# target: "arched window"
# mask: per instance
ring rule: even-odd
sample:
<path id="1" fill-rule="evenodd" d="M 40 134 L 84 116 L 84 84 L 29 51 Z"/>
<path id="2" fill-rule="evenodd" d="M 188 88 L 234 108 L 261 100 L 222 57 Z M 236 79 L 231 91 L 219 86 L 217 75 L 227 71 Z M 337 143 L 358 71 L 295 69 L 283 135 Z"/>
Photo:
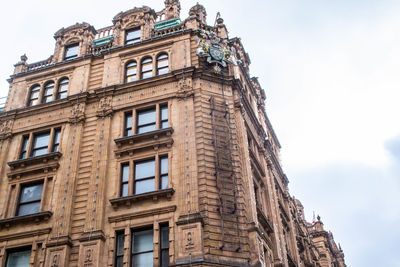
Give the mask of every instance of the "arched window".
<path id="1" fill-rule="evenodd" d="M 168 59 L 168 55 L 166 54 L 162 54 L 157 57 L 157 74 L 160 75 L 165 74 L 169 72 Z"/>
<path id="2" fill-rule="evenodd" d="M 30 90 L 30 94 L 29 99 L 28 106 L 33 106 L 38 104 L 40 88 L 40 85 L 33 85 Z"/>
<path id="3" fill-rule="evenodd" d="M 153 76 L 152 74 L 153 66 L 152 62 L 152 58 L 149 57 L 142 60 L 141 69 L 141 78 L 144 79 L 149 78 Z"/>
<path id="4" fill-rule="evenodd" d="M 68 78 L 64 78 L 59 82 L 58 87 L 56 99 L 63 99 L 67 97 L 67 95 L 69 84 L 69 80 Z"/>
<path id="5" fill-rule="evenodd" d="M 52 81 L 45 83 L 44 90 L 42 99 L 42 103 L 47 103 L 51 101 L 52 101 L 54 90 L 54 82 Z"/>
<path id="6" fill-rule="evenodd" d="M 126 65 L 126 82 L 132 82 L 138 80 L 136 79 L 137 71 L 137 65 L 136 61 L 132 61 Z"/>

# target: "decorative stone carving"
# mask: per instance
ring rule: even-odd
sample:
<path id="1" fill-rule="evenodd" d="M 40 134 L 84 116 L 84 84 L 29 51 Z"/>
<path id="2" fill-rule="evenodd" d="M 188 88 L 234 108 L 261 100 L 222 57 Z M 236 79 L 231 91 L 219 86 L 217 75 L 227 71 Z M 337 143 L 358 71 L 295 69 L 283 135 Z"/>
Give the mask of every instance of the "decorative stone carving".
<path id="1" fill-rule="evenodd" d="M 194 91 L 191 78 L 184 78 L 186 79 L 181 79 L 178 83 L 178 88 L 177 95 L 176 95 L 178 99 L 184 99 L 190 97 L 194 95 Z"/>
<path id="2" fill-rule="evenodd" d="M 207 14 L 206 9 L 201 5 L 197 3 L 196 5 L 191 8 L 189 12 L 189 16 L 197 17 L 202 23 L 206 24 L 206 20 Z"/>
<path id="3" fill-rule="evenodd" d="M 162 11 L 157 14 L 161 21 L 162 20 L 169 20 L 180 17 L 180 12 L 181 8 L 180 1 L 178 0 L 166 0 L 164 1 L 165 7 Z"/>
<path id="4" fill-rule="evenodd" d="M 8 120 L 0 122 L 0 140 L 5 140 L 3 139 L 11 138 L 12 136 L 12 129 L 14 120 Z"/>
<path id="5" fill-rule="evenodd" d="M 99 117 L 104 117 L 109 116 L 113 113 L 112 102 L 112 98 L 111 96 L 107 96 L 102 98 L 101 98 L 98 104 L 97 115 Z"/>
<path id="6" fill-rule="evenodd" d="M 71 110 L 71 115 L 69 118 L 69 122 L 72 123 L 77 123 L 84 122 L 85 118 L 85 104 L 83 103 L 78 103 L 74 105 Z"/>

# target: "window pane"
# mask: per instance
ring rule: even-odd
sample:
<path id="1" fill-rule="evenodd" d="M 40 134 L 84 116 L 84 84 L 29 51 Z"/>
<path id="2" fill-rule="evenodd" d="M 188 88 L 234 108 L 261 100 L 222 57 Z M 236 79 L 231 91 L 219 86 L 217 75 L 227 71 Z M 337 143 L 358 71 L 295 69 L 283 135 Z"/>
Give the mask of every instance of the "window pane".
<path id="1" fill-rule="evenodd" d="M 146 110 L 138 112 L 138 126 L 151 123 L 155 123 L 156 121 L 156 110 L 154 109 L 149 109 L 151 110 Z"/>
<path id="2" fill-rule="evenodd" d="M 19 205 L 18 216 L 27 215 L 37 213 L 39 212 L 40 204 L 40 202 L 33 202 L 35 203 L 23 204 Z"/>
<path id="3" fill-rule="evenodd" d="M 147 179 L 149 180 L 145 180 L 137 181 L 135 184 L 135 194 L 140 194 L 154 191 L 155 190 L 155 186 L 154 179 Z"/>
<path id="4" fill-rule="evenodd" d="M 138 254 L 138 255 L 133 256 L 133 261 L 132 266 L 137 267 L 146 267 L 153 266 L 153 252 L 149 252 L 149 253 Z"/>
<path id="5" fill-rule="evenodd" d="M 161 106 L 161 120 L 168 120 L 168 107 L 166 106 Z"/>
<path id="6" fill-rule="evenodd" d="M 143 72 L 152 71 L 152 64 L 145 64 L 147 65 L 142 65 L 142 70 Z"/>
<path id="7" fill-rule="evenodd" d="M 144 133 L 156 130 L 156 125 L 154 124 L 152 125 L 140 127 L 138 127 L 138 134 Z"/>
<path id="8" fill-rule="evenodd" d="M 78 55 L 78 51 L 79 45 L 77 44 L 72 46 L 66 47 L 65 57 L 66 59 L 68 58 L 72 58 L 77 56 Z"/>
<path id="9" fill-rule="evenodd" d="M 65 92 L 59 94 L 59 99 L 63 99 L 67 97 L 67 93 Z"/>
<path id="10" fill-rule="evenodd" d="M 51 102 L 52 98 L 51 94 L 50 96 L 45 96 L 43 99 L 43 103 L 47 103 Z"/>
<path id="11" fill-rule="evenodd" d="M 129 196 L 127 195 L 129 194 L 128 187 L 129 187 L 128 183 L 126 183 L 122 185 L 122 190 L 121 197 Z"/>
<path id="12" fill-rule="evenodd" d="M 149 161 L 141 162 L 135 164 L 135 180 L 148 177 L 154 177 L 155 175 L 155 161 L 153 160 Z"/>
<path id="13" fill-rule="evenodd" d="M 152 76 L 152 72 L 150 71 L 151 72 L 142 73 L 142 79 L 145 79 L 153 77 Z"/>
<path id="14" fill-rule="evenodd" d="M 40 156 L 43 155 L 47 154 L 47 149 L 48 151 L 47 147 L 44 148 L 36 149 L 32 151 L 32 157 Z"/>
<path id="15" fill-rule="evenodd" d="M 117 236 L 117 246 L 116 251 L 117 255 L 123 255 L 124 253 L 124 242 L 125 238 L 124 233 L 119 233 Z"/>
<path id="16" fill-rule="evenodd" d="M 60 129 L 56 129 L 58 130 L 55 130 L 54 137 L 54 142 L 52 143 L 56 144 L 59 144 L 60 140 L 61 133 Z"/>
<path id="17" fill-rule="evenodd" d="M 167 248 L 166 250 L 162 250 L 161 253 L 161 267 L 168 267 L 169 265 L 169 251 Z"/>
<path id="18" fill-rule="evenodd" d="M 168 189 L 168 175 L 164 175 L 162 176 L 161 177 L 161 189 Z"/>
<path id="19" fill-rule="evenodd" d="M 133 30 L 127 31 L 126 38 L 127 41 L 135 39 L 140 38 L 140 29 L 135 29 Z"/>
<path id="20" fill-rule="evenodd" d="M 159 63 L 157 64 L 158 68 L 168 67 L 168 60 L 162 60 L 157 62 Z"/>
<path id="21" fill-rule="evenodd" d="M 33 148 L 46 147 L 48 146 L 49 142 L 50 133 L 49 132 L 45 132 L 47 133 L 39 134 L 35 135 L 34 137 Z"/>
<path id="22" fill-rule="evenodd" d="M 129 179 L 129 166 L 128 164 L 124 164 L 122 167 L 122 180 L 123 182 L 127 182 Z"/>
<path id="23" fill-rule="evenodd" d="M 168 59 L 168 55 L 167 54 L 163 54 L 157 57 L 159 58 L 156 59 L 160 60 L 164 59 Z"/>
<path id="24" fill-rule="evenodd" d="M 30 106 L 33 106 L 38 104 L 38 99 L 34 99 L 36 100 L 32 100 L 30 103 Z"/>
<path id="25" fill-rule="evenodd" d="M 132 128 L 132 114 L 128 113 L 127 115 L 126 113 L 125 122 L 125 127 L 128 128 Z"/>
<path id="26" fill-rule="evenodd" d="M 169 72 L 168 68 L 162 68 L 164 69 L 159 69 L 158 72 L 159 75 L 167 74 Z"/>
<path id="27" fill-rule="evenodd" d="M 32 201 L 39 200 L 41 199 L 43 184 L 36 184 L 38 185 L 27 186 L 22 188 L 21 190 L 21 194 L 20 203 L 28 202 Z"/>
<path id="28" fill-rule="evenodd" d="M 29 138 L 28 136 L 24 136 L 23 138 L 21 150 L 21 155 L 20 157 L 21 159 L 26 158 L 26 155 L 28 143 Z"/>
<path id="29" fill-rule="evenodd" d="M 145 251 L 152 251 L 153 249 L 153 230 L 151 229 L 149 230 L 139 231 L 133 233 L 133 244 L 132 249 L 133 247 L 133 253 L 139 253 Z"/>
<path id="30" fill-rule="evenodd" d="M 119 256 L 118 258 L 117 256 L 116 263 L 116 267 L 123 267 L 124 266 L 123 263 L 123 256 Z"/>
<path id="31" fill-rule="evenodd" d="M 147 63 L 152 63 L 152 58 L 147 58 L 142 61 L 142 65 L 146 64 Z M 152 65 L 150 64 L 149 64 L 150 66 Z"/>
<path id="32" fill-rule="evenodd" d="M 164 129 L 164 128 L 168 128 L 168 121 L 163 121 L 161 124 L 161 128 Z"/>
<path id="33" fill-rule="evenodd" d="M 168 174 L 168 157 L 162 157 L 160 160 L 161 168 L 160 166 L 161 174 Z"/>
<path id="34" fill-rule="evenodd" d="M 38 98 L 39 94 L 39 92 L 37 91 L 33 92 L 32 91 L 31 98 L 31 99 L 35 99 Z"/>
<path id="35" fill-rule="evenodd" d="M 169 248 L 169 228 L 168 226 L 165 226 L 161 227 L 161 247 L 162 249 L 167 248 Z"/>
<path id="36" fill-rule="evenodd" d="M 23 251 L 13 252 L 9 253 L 7 259 L 7 263 L 6 267 L 29 267 L 30 258 L 31 252 L 30 250 L 25 250 L 27 251 Z"/>

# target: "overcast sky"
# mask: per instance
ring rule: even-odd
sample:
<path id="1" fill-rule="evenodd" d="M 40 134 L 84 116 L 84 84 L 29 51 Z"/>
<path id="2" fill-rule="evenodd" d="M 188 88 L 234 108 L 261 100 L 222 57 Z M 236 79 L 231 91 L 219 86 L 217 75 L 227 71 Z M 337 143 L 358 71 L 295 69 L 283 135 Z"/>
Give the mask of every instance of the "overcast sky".
<path id="1" fill-rule="evenodd" d="M 213 24 L 216 12 L 220 11 L 230 32 L 230 37 L 241 37 L 244 45 L 251 58 L 251 75 L 258 77 L 267 94 L 267 111 L 283 148 L 281 154 L 283 167 L 289 178 L 291 193 L 304 203 L 308 220 L 312 220 L 312 210 L 321 215 L 326 228 L 332 231 L 336 241 L 341 243 L 349 267 L 400 266 L 399 252 L 400 232 L 400 76 L 400 1 L 382 0 L 219 0 L 204 0 L 199 2 L 207 8 L 208 24 Z M 58 29 L 83 21 L 91 23 L 96 29 L 110 25 L 114 15 L 121 11 L 146 4 L 158 11 L 163 8 L 163 0 L 80 1 L 19 0 L 6 2 L 0 12 L 1 32 L 0 96 L 7 95 L 8 85 L 6 80 L 13 71 L 13 66 L 25 52 L 30 63 L 48 58 L 53 52 L 55 43 L 53 36 Z M 183 0 L 181 17 L 186 18 L 190 7 L 195 4 L 196 0 Z"/>

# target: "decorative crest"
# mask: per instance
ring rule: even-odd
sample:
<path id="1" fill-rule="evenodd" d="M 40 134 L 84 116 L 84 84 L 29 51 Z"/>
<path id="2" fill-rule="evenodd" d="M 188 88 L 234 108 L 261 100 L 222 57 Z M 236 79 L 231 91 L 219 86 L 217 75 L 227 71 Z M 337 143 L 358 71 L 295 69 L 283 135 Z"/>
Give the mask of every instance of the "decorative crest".
<path id="1" fill-rule="evenodd" d="M 236 61 L 233 56 L 235 51 L 234 48 L 228 45 L 228 41 L 217 36 L 217 34 L 213 32 L 208 32 L 202 31 L 200 34 L 200 38 L 197 37 L 196 40 L 198 44 L 197 54 L 200 56 L 207 57 L 207 62 L 211 64 L 215 63 L 214 70 L 217 73 L 221 73 L 221 67 L 226 67 L 228 63 L 236 65 Z"/>

